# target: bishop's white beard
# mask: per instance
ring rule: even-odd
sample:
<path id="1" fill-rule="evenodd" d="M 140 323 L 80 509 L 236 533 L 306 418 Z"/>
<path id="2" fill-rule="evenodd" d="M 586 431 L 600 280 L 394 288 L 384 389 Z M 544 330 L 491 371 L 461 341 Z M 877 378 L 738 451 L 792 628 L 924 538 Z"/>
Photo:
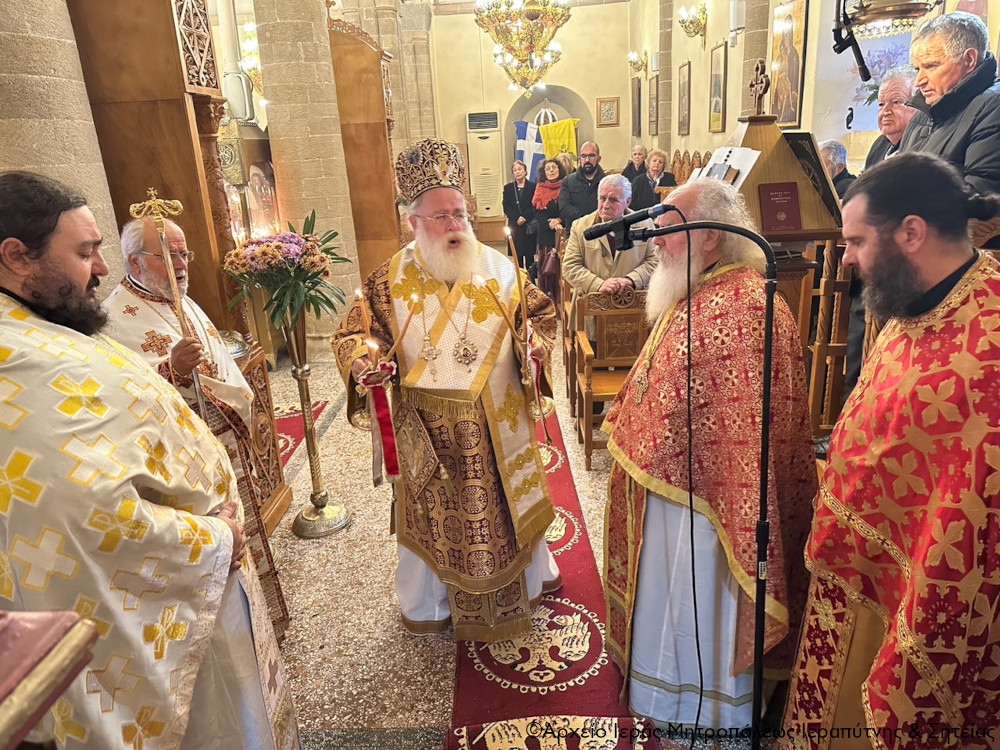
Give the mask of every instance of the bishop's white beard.
<path id="1" fill-rule="evenodd" d="M 468 279 L 478 270 L 480 248 L 471 227 L 461 231 L 451 231 L 440 237 L 431 238 L 419 225 L 415 233 L 417 246 L 420 252 L 420 262 L 423 269 L 435 279 L 451 285 L 460 279 Z M 458 242 L 455 246 L 450 245 L 452 241 Z"/>
<path id="2" fill-rule="evenodd" d="M 687 263 L 686 256 L 668 255 L 661 253 L 648 285 L 645 309 L 648 322 L 652 325 L 678 302 L 686 297 L 688 292 Z M 700 278 L 704 265 L 703 254 L 698 248 L 692 248 L 692 257 L 690 286 L 692 295 L 700 285 Z"/>
<path id="3" fill-rule="evenodd" d="M 172 300 L 173 296 L 169 281 L 165 275 L 160 281 L 151 270 L 145 255 L 140 255 L 138 259 L 139 266 L 142 277 L 139 282 L 156 295 L 167 300 Z M 188 289 L 188 278 L 186 270 L 178 280 L 178 292 L 181 297 L 186 297 Z M 170 272 L 174 273 L 176 279 L 176 273 L 171 265 Z M 160 266 L 164 265 L 161 259 Z"/>

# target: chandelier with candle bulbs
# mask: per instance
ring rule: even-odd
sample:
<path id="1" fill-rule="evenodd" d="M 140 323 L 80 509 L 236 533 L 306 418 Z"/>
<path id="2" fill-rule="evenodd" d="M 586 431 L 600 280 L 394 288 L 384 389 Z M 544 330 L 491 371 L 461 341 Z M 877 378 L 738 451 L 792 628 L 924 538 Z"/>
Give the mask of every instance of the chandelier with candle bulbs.
<path id="1" fill-rule="evenodd" d="M 570 17 L 569 0 L 477 0 L 475 10 L 475 22 L 489 34 L 496 44 L 493 51 L 495 63 L 505 71 L 511 81 L 511 90 L 524 90 L 526 97 L 530 97 L 533 89 L 544 88 L 543 79 L 550 69 L 561 57 L 561 47 L 554 39 L 555 33 Z"/>

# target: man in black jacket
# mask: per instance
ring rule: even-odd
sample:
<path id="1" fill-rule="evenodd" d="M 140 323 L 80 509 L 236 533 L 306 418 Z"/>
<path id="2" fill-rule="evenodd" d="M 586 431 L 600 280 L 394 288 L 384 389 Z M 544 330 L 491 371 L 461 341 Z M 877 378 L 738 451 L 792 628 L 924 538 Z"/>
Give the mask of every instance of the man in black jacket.
<path id="1" fill-rule="evenodd" d="M 965 180 L 979 193 L 1000 193 L 1000 82 L 996 82 L 997 60 L 988 50 L 989 36 L 987 27 L 977 16 L 963 12 L 955 12 L 938 17 L 922 26 L 911 46 L 911 62 L 917 73 L 915 85 L 918 90 L 910 104 L 918 110 L 908 125 L 900 145 L 900 152 L 923 151 L 938 155 L 952 162 L 963 174 Z"/>
<path id="2" fill-rule="evenodd" d="M 865 170 L 897 152 L 905 130 L 916 111 L 908 103 L 912 98 L 915 73 L 907 68 L 897 68 L 885 74 L 879 84 L 878 97 L 878 113 L 877 118 L 880 134 L 871 147 L 865 162 Z"/>
<path id="3" fill-rule="evenodd" d="M 599 165 L 601 160 L 599 148 L 596 143 L 588 141 L 581 146 L 579 157 L 579 167 L 575 172 L 564 179 L 559 198 L 560 217 L 565 228 L 569 229 L 576 219 L 597 210 L 598 186 L 605 173 Z"/>

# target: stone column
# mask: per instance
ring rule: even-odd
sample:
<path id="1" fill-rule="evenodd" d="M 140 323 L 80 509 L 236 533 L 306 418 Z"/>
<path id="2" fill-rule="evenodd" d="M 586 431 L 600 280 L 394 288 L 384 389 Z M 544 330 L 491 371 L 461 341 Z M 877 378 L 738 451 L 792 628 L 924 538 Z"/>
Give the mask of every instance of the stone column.
<path id="1" fill-rule="evenodd" d="M 299 229 L 304 218 L 315 208 L 317 231 L 335 230 L 340 234 L 335 242 L 339 253 L 352 259 L 355 263 L 334 265 L 331 282 L 344 290 L 349 298 L 360 281 L 357 269 L 357 252 L 331 56 L 324 3 L 317 0 L 254 0 L 264 92 L 267 101 L 268 128 L 275 173 L 279 211 L 284 225 L 290 221 Z M 328 355 L 325 339 L 332 333 L 339 321 L 324 317 L 319 321 L 309 316 L 308 329 L 311 345 Z"/>
<path id="2" fill-rule="evenodd" d="M 394 154 L 409 143 L 410 138 L 403 105 L 408 96 L 404 82 L 400 25 L 400 16 L 396 0 L 374 0 L 375 27 L 377 33 L 372 36 L 383 49 L 391 55 L 393 59 L 389 64 L 389 86 L 394 102 L 395 122 L 391 137 Z"/>
<path id="3" fill-rule="evenodd" d="M 675 70 L 672 53 L 672 42 L 675 29 L 679 31 L 674 22 L 674 0 L 660 0 L 659 6 L 660 12 L 659 50 L 657 55 L 658 89 L 659 104 L 658 115 L 658 132 L 655 145 L 666 152 L 669 164 L 672 157 L 671 148 L 674 127 L 672 113 L 673 94 L 675 87 L 673 77 Z"/>
<path id="4" fill-rule="evenodd" d="M 758 59 L 763 58 L 767 64 L 770 59 L 767 49 L 767 45 L 770 17 L 770 0 L 748 0 L 746 11 L 746 30 L 743 35 L 743 62 L 742 67 L 743 81 L 748 82 L 754 77 L 754 68 Z M 753 113 L 753 97 L 748 85 L 744 85 L 741 103 L 741 115 L 749 115 Z M 764 96 L 763 104 L 764 114 L 769 113 L 770 92 Z M 768 64 L 767 71 L 770 76 L 770 68 Z"/>
<path id="5" fill-rule="evenodd" d="M 405 120 L 409 138 L 413 141 L 436 135 L 430 44 L 430 30 L 433 13 L 430 4 L 404 4 L 401 8 L 400 24 L 401 36 L 401 52 L 400 65 L 403 75 L 403 88 L 406 99 L 397 105 L 397 120 Z"/>
<path id="6" fill-rule="evenodd" d="M 107 293 L 125 272 L 118 246 L 119 234 L 72 26 L 65 0 L 5 0 L 0 18 L 0 103 L 0 171 L 16 169 L 38 172 L 70 185 L 86 197 L 105 239 L 102 251 L 111 269 L 101 291 Z"/>

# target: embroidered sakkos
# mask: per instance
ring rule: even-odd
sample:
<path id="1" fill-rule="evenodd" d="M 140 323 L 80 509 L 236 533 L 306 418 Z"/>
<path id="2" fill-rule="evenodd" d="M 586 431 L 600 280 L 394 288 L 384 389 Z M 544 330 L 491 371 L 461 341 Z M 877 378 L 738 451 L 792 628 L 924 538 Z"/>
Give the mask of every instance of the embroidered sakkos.
<path id="1" fill-rule="evenodd" d="M 847 716 L 866 722 L 873 748 L 1000 748 L 1000 734 L 995 730 L 1000 712 L 1000 391 L 1000 272 L 996 261 L 984 253 L 937 308 L 915 319 L 892 319 L 880 335 L 832 435 L 829 464 L 822 483 L 806 558 L 813 577 L 785 724 L 793 734 L 784 747 L 828 747 L 832 730 Z M 848 668 L 857 658 L 863 685 L 844 685 Z"/>
<path id="2" fill-rule="evenodd" d="M 693 335 L 692 374 L 694 509 L 712 521 L 739 589 L 739 620 L 735 637 L 734 675 L 744 672 L 752 663 L 760 452 L 764 310 L 764 282 L 758 273 L 744 267 L 723 267 L 710 274 L 692 297 Z M 687 346 L 686 300 L 681 300 L 653 331 L 602 427 L 610 435 L 609 450 L 614 458 L 605 528 L 605 583 L 609 623 L 608 651 L 626 676 L 630 657 L 632 617 L 647 490 L 682 505 L 688 505 Z M 768 670 L 788 670 L 798 625 L 808 579 L 800 558 L 810 520 L 817 479 L 805 400 L 804 369 L 794 322 L 785 304 L 778 298 L 775 310 L 769 493 L 770 538 L 765 631 Z"/>

